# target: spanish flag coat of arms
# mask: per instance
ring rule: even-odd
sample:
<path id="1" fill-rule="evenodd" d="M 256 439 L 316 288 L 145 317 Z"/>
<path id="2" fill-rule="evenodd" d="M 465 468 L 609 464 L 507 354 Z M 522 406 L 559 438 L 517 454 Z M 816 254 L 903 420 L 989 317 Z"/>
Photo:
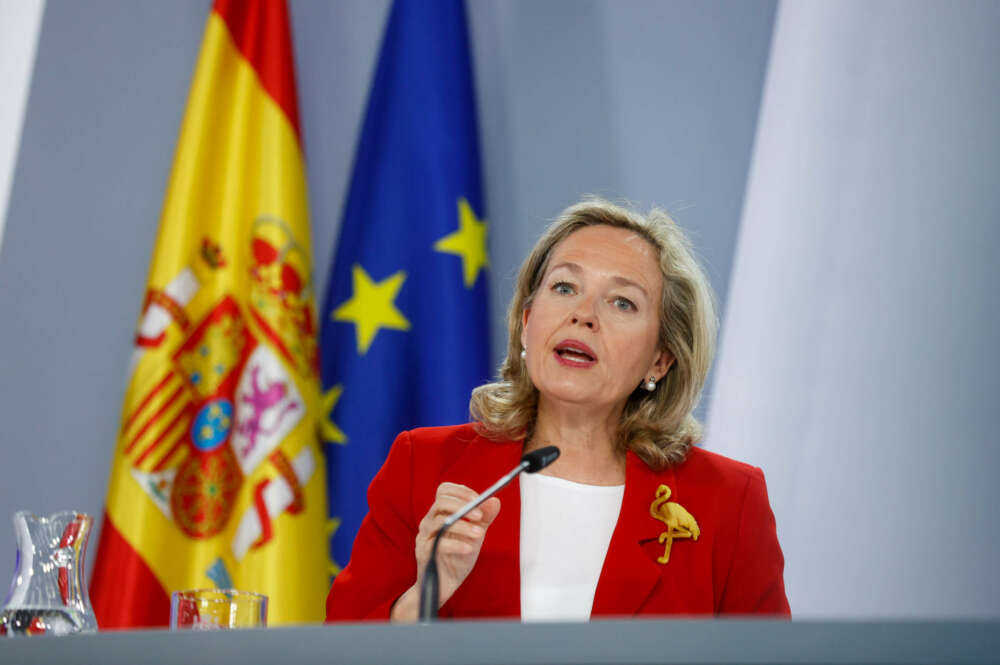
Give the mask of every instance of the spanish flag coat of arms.
<path id="1" fill-rule="evenodd" d="M 269 595 L 269 624 L 320 620 L 328 582 L 325 473 L 316 431 L 319 382 L 307 198 L 288 14 L 284 0 L 217 0 L 209 17 L 184 116 L 137 329 L 118 440 L 113 457 L 104 522 L 90 593 L 101 628 L 167 624 L 170 592 L 186 588 L 233 587 Z"/>

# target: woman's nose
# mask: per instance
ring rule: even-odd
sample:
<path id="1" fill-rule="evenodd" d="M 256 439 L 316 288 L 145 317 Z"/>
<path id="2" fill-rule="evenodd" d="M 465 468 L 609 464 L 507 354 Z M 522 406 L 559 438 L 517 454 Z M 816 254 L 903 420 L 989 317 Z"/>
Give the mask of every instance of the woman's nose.
<path id="1" fill-rule="evenodd" d="M 582 302 L 574 311 L 572 315 L 571 320 L 574 325 L 578 324 L 585 326 L 594 331 L 598 330 L 598 320 L 592 303 L 588 302 Z"/>

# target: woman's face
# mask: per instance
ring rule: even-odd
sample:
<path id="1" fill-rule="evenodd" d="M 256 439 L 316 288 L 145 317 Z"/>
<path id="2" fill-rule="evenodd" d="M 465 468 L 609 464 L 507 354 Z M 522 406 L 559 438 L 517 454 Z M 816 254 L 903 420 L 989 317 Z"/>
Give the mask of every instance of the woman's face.
<path id="1" fill-rule="evenodd" d="M 650 377 L 661 378 L 673 362 L 672 356 L 658 348 L 659 314 L 663 282 L 655 250 L 645 239 L 631 231 L 598 224 L 575 231 L 553 248 L 546 272 L 530 307 L 524 311 L 521 341 L 527 352 L 526 362 L 528 373 L 543 399 L 561 403 L 619 409 L 639 384 Z"/>

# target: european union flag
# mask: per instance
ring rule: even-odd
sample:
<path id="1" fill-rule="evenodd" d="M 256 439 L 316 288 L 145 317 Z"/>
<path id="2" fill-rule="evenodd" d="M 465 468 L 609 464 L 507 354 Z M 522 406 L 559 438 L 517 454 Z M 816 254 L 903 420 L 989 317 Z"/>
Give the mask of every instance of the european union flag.
<path id="1" fill-rule="evenodd" d="M 437 1 L 397 0 L 391 9 L 369 101 L 322 316 L 321 333 L 322 374 L 326 419 L 322 426 L 327 452 L 334 575 L 347 563 L 356 532 L 366 512 L 366 490 L 398 432 L 420 426 L 467 422 L 470 391 L 490 377 L 487 305 L 487 229 L 482 198 L 475 108 L 465 11 L 462 0 Z"/>

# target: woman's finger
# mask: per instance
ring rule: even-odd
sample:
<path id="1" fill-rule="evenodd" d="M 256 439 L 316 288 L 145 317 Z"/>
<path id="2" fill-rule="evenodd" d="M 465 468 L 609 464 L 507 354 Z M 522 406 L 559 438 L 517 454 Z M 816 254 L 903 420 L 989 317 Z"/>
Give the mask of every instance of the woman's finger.
<path id="1" fill-rule="evenodd" d="M 478 493 L 466 486 L 454 483 L 444 482 L 439 485 L 436 492 L 436 497 L 449 496 L 460 499 L 463 503 L 469 501 L 478 496 Z"/>
<path id="2" fill-rule="evenodd" d="M 476 520 L 482 522 L 483 526 L 489 526 L 498 515 L 501 508 L 501 503 L 498 497 L 491 497 L 477 508 L 480 515 Z"/>
<path id="3" fill-rule="evenodd" d="M 449 528 L 447 534 L 459 534 L 471 539 L 481 539 L 485 534 L 485 525 L 462 519 L 458 521 Z M 425 539 L 430 539 L 434 537 L 443 525 L 443 524 L 448 515 L 444 514 L 437 514 L 437 515 L 425 517 L 421 522 L 419 528 L 419 535 Z"/>
<path id="4" fill-rule="evenodd" d="M 486 532 L 483 527 L 464 521 L 460 521 L 450 527 L 446 533 L 445 538 L 455 536 L 474 541 L 479 541 L 483 539 Z"/>
<path id="5" fill-rule="evenodd" d="M 443 516 L 446 518 L 451 516 L 465 506 L 467 502 L 451 496 L 442 496 L 437 499 L 428 511 L 427 516 L 432 517 Z M 481 508 L 478 507 L 473 509 L 470 513 L 463 518 L 473 521 L 479 521 L 483 519 L 484 514 Z"/>
<path id="6" fill-rule="evenodd" d="M 437 498 L 432 506 L 432 510 L 445 510 L 450 514 L 457 511 L 468 503 L 466 500 L 456 497 L 448 495 L 444 495 Z M 479 510 L 477 508 L 473 510 Z"/>
<path id="7" fill-rule="evenodd" d="M 443 496 L 437 498 L 425 514 L 424 519 L 436 519 L 440 518 L 442 520 L 448 517 L 464 505 L 464 502 L 454 497 L 447 496 Z"/>
<path id="8" fill-rule="evenodd" d="M 477 551 L 479 544 L 475 544 L 464 540 L 451 538 L 445 538 L 439 543 L 438 550 L 438 555 L 461 555 L 463 556 L 472 554 Z"/>

